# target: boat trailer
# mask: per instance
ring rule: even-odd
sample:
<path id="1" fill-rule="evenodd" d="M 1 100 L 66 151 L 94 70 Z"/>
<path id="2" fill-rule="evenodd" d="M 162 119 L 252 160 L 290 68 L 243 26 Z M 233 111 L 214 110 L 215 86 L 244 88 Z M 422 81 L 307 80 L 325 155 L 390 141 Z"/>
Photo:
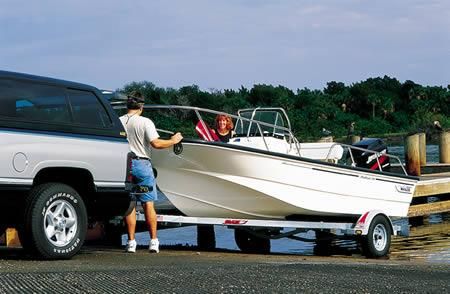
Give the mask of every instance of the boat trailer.
<path id="1" fill-rule="evenodd" d="M 325 217 L 319 221 L 280 220 L 260 219 L 194 217 L 175 215 L 158 215 L 157 218 L 160 228 L 171 228 L 185 226 L 196 225 L 200 228 L 210 228 L 214 225 L 225 226 L 234 230 L 235 240 L 240 250 L 244 252 L 266 254 L 270 253 L 270 239 L 288 238 L 305 242 L 316 242 L 315 255 L 326 255 L 331 246 L 332 240 L 337 239 L 355 240 L 359 243 L 363 255 L 370 258 L 378 258 L 386 256 L 389 252 L 392 235 L 407 236 L 409 232 L 409 225 L 393 222 L 383 211 L 373 210 L 363 214 L 354 222 L 348 221 L 338 221 Z M 202 232 L 210 237 L 199 241 L 199 247 L 213 249 L 216 245 L 212 246 L 207 242 L 214 242 L 214 231 L 210 232 L 204 230 Z M 307 232 L 313 230 L 317 237 L 312 239 L 296 236 L 297 234 Z M 137 221 L 144 221 L 144 215 L 137 211 Z"/>

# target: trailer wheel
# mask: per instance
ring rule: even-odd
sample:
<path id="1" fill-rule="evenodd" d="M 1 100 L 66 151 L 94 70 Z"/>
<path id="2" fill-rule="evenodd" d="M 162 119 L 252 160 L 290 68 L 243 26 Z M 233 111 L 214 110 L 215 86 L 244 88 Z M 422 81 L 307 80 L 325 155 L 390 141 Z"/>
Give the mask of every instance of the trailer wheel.
<path id="1" fill-rule="evenodd" d="M 214 225 L 197 225 L 197 245 L 200 250 L 204 250 L 209 251 L 215 250 L 216 246 L 216 241 L 215 236 Z"/>
<path id="2" fill-rule="evenodd" d="M 32 189 L 26 202 L 24 225 L 19 232 L 26 248 L 46 259 L 68 259 L 77 253 L 83 244 L 85 239 L 87 227 L 87 212 L 83 200 L 74 189 L 67 185 L 60 183 L 46 183 Z"/>
<path id="3" fill-rule="evenodd" d="M 270 253 L 270 239 L 263 238 L 256 236 L 249 232 L 245 230 L 239 229 L 235 229 L 235 240 L 237 245 L 242 252 L 251 253 L 266 254 Z"/>
<path id="4" fill-rule="evenodd" d="M 315 230 L 316 238 L 316 243 L 313 249 L 313 254 L 319 256 L 331 256 L 332 252 L 332 246 L 333 234 L 326 232 L 317 230 L 316 232 Z"/>
<path id="5" fill-rule="evenodd" d="M 390 247 L 392 231 L 390 223 L 385 217 L 381 215 L 375 216 L 370 225 L 367 236 L 363 236 L 361 243 L 364 255 L 370 258 L 379 258 L 384 256 L 388 254 Z"/>

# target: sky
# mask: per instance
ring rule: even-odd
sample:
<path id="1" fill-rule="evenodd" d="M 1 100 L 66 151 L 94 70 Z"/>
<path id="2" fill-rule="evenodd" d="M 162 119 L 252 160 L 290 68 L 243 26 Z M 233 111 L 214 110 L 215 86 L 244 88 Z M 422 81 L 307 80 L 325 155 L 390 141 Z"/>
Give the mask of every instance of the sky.
<path id="1" fill-rule="evenodd" d="M 250 88 L 255 84 L 283 85 L 293 90 L 305 88 L 322 90 L 329 81 L 343 82 L 348 85 L 373 77 L 388 75 L 401 81 L 410 80 L 423 85 L 446 87 L 450 82 L 450 1 L 446 0 L 334 0 L 144 0 L 122 1 L 69 0 L 49 1 L 0 0 L 0 69 L 46 76 L 90 84 L 98 88 L 115 90 L 133 81 L 149 81 L 160 87 L 178 88 L 194 84 L 205 90 L 238 89 L 242 86 Z"/>

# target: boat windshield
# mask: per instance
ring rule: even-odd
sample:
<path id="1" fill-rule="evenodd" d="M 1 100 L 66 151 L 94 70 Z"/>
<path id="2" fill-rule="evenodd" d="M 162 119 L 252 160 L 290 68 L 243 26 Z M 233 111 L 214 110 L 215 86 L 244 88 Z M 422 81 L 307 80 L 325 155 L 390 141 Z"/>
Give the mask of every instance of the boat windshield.
<path id="1" fill-rule="evenodd" d="M 289 122 L 285 113 L 281 109 L 269 108 L 258 108 L 254 109 L 246 109 L 238 111 L 238 116 L 244 119 L 237 119 L 235 126 L 235 132 L 237 136 L 260 136 L 259 131 L 259 126 L 253 122 L 255 121 L 263 122 L 271 125 L 262 125 L 261 128 L 265 135 L 276 137 L 284 137 L 286 134 L 286 129 L 290 129 Z"/>

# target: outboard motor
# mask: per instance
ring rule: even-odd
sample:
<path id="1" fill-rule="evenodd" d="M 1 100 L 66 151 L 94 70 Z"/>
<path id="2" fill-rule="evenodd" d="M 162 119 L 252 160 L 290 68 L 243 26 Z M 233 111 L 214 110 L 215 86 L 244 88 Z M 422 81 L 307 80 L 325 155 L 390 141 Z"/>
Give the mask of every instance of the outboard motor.
<path id="1" fill-rule="evenodd" d="M 383 171 L 389 171 L 390 167 L 390 159 L 388 156 L 384 155 L 379 156 L 377 162 L 377 154 L 370 152 L 360 150 L 356 149 L 352 149 L 352 153 L 357 167 L 362 167 L 367 168 L 373 170 L 379 170 L 379 163 Z M 387 147 L 381 139 L 377 138 L 367 138 L 351 145 L 353 146 L 370 150 L 385 154 L 389 153 Z"/>

